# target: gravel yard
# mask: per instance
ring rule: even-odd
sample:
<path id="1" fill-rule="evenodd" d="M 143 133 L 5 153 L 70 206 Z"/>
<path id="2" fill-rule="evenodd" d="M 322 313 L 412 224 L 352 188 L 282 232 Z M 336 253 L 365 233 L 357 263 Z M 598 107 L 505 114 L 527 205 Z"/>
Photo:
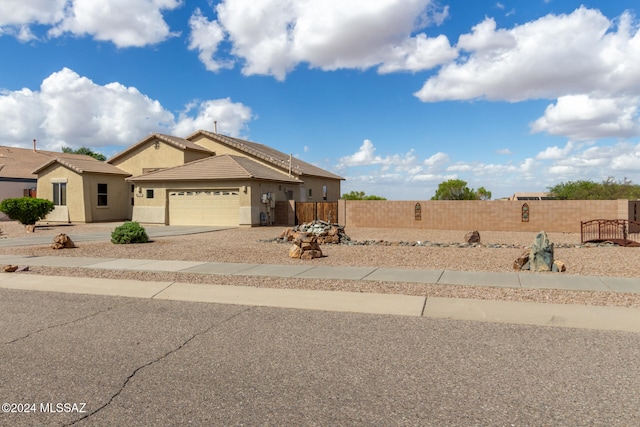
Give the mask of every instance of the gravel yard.
<path id="1" fill-rule="evenodd" d="M 512 272 L 512 263 L 533 241 L 536 233 L 493 232 L 480 232 L 482 244 L 475 247 L 458 247 L 464 240 L 464 231 L 358 228 L 346 228 L 346 234 L 354 241 L 384 241 L 384 244 L 355 245 L 322 245 L 323 258 L 306 261 L 288 258 L 289 244 L 264 241 L 276 238 L 285 227 L 257 227 L 225 230 L 208 233 L 174 237 L 159 238 L 147 244 L 127 245 L 114 245 L 109 242 L 79 243 L 77 248 L 54 251 L 48 246 L 0 248 L 0 254 L 18 254 L 23 255 L 155 259 L 292 265 L 355 266 L 467 271 Z M 337 290 L 451 297 L 629 306 L 640 307 L 640 295 L 618 293 L 489 288 L 397 283 L 298 279 L 203 275 L 178 273 L 148 273 L 83 269 L 32 267 L 31 274 L 65 275 L 147 280 L 160 280 L 262 287 Z M 580 236 L 576 233 L 548 233 L 550 241 L 556 244 L 555 258 L 564 261 L 568 272 L 562 274 L 589 276 L 640 277 L 639 248 L 605 247 L 585 247 L 580 244 Z M 38 226 L 34 234 L 54 236 L 61 233 L 111 232 L 117 224 L 76 224 L 61 226 Z M 26 237 L 30 235 L 16 222 L 0 222 L 1 237 Z M 408 245 L 400 242 L 413 242 L 417 241 L 456 245 L 448 247 Z"/>

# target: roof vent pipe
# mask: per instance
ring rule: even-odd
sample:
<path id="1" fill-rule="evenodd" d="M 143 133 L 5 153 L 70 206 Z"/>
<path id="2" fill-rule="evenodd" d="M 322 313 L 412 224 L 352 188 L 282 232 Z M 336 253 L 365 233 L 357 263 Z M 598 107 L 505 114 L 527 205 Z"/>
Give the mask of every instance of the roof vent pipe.
<path id="1" fill-rule="evenodd" d="M 34 152 L 38 151 L 36 149 L 36 139 L 33 139 L 33 150 Z"/>
<path id="2" fill-rule="evenodd" d="M 217 121 L 214 120 L 214 133 L 218 134 L 217 133 Z"/>

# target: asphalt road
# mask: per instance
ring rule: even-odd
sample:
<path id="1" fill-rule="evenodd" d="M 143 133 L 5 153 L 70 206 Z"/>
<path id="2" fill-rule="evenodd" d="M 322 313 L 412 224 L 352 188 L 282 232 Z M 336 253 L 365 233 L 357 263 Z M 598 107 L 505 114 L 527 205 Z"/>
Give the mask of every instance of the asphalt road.
<path id="1" fill-rule="evenodd" d="M 0 401 L 24 413 L 0 413 L 0 426 L 45 425 L 103 426 L 108 425 L 162 425 L 419 426 L 640 426 L 640 334 L 403 317 L 197 303 L 0 289 Z"/>

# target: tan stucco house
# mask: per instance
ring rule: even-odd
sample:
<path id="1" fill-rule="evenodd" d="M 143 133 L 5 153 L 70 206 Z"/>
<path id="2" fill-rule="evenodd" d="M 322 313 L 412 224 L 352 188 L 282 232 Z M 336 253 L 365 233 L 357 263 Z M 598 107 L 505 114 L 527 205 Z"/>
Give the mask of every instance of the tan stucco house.
<path id="1" fill-rule="evenodd" d="M 34 170 L 38 177 L 38 196 L 55 201 L 56 209 L 46 220 L 80 222 L 111 221 L 129 219 L 143 223 L 178 225 L 203 225 L 252 226 L 274 223 L 276 201 L 337 201 L 340 196 L 341 177 L 264 145 L 202 130 L 183 138 L 161 134 L 152 134 L 98 165 L 89 160 L 83 163 L 78 159 L 55 158 Z M 63 206 L 60 192 L 63 182 L 66 193 Z"/>

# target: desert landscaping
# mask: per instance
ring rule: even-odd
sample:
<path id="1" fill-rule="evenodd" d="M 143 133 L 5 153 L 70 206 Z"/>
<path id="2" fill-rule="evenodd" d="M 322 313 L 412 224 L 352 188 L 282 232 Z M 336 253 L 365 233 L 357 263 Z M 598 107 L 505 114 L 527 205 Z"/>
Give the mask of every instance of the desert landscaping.
<path id="1" fill-rule="evenodd" d="M 50 245 L 0 248 L 0 254 L 17 254 L 21 255 L 182 260 L 194 261 L 288 265 L 305 263 L 310 265 L 366 267 L 495 272 L 513 272 L 513 261 L 531 246 L 536 233 L 480 231 L 481 243 L 467 244 L 464 240 L 465 232 L 456 231 L 371 228 L 347 228 L 344 233 L 351 239 L 350 243 L 321 245 L 323 257 L 309 260 L 294 259 L 288 256 L 291 244 L 275 241 L 286 227 L 270 227 L 237 228 L 184 236 L 158 238 L 146 244 L 116 245 L 109 242 L 82 242 L 72 249 L 53 250 Z M 640 295 L 608 292 L 590 292 L 428 285 L 410 283 L 296 279 L 206 275 L 179 273 L 92 270 L 81 268 L 34 267 L 27 274 L 57 275 L 169 281 L 262 287 L 332 290 L 452 297 L 640 307 Z M 521 273 L 526 274 L 556 274 L 592 276 L 640 277 L 640 265 L 637 261 L 640 248 L 620 247 L 608 244 L 600 245 L 582 245 L 578 233 L 548 233 L 549 239 L 555 246 L 555 258 L 563 261 L 567 268 L 566 273 Z M 113 223 L 63 225 L 43 224 L 36 226 L 35 235 L 51 235 L 51 240 L 61 233 L 70 235 L 93 232 L 111 232 L 118 224 Z M 0 222 L 1 239 L 34 236 L 16 222 Z"/>

